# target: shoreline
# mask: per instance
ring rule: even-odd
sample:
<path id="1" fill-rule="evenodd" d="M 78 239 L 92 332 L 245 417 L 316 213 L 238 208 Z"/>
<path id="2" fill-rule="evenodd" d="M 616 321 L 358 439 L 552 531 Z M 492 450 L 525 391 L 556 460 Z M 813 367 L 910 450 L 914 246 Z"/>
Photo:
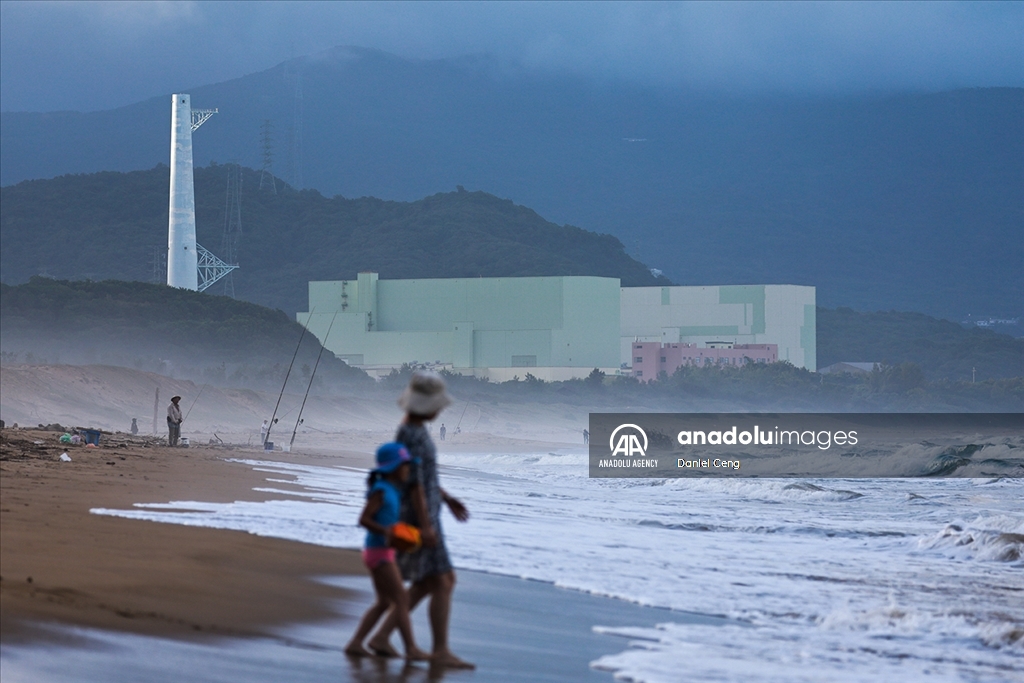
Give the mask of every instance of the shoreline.
<path id="1" fill-rule="evenodd" d="M 331 601 L 345 597 L 345 592 L 314 580 L 320 575 L 365 574 L 358 552 L 257 536 L 236 531 L 150 523 L 89 513 L 93 507 L 127 508 L 139 502 L 267 500 L 271 495 L 253 490 L 270 476 L 229 459 L 243 457 L 275 461 L 282 455 L 254 449 L 195 447 L 186 449 L 130 443 L 122 447 L 84 448 L 58 444 L 56 432 L 4 429 L 0 441 L 0 530 L 4 542 L 0 561 L 0 636 L 5 642 L 36 638 L 41 634 L 32 622 L 49 622 L 176 638 L 209 635 L 265 635 L 281 625 L 332 618 Z M 334 463 L 364 467 L 366 462 L 353 453 L 330 457 Z M 325 457 L 287 454 L 288 462 L 314 461 L 322 465 Z M 73 461 L 61 462 L 58 458 L 66 449 Z"/>
<path id="2" fill-rule="evenodd" d="M 128 508 L 138 502 L 268 500 L 286 498 L 289 485 L 280 472 L 261 472 L 237 459 L 366 468 L 372 456 L 357 451 L 269 453 L 254 448 L 197 446 L 186 449 L 128 443 L 100 448 L 67 447 L 57 442 L 58 432 L 6 428 L 0 435 L 0 528 L 4 547 L 0 562 L 0 641 L 4 679 L 42 681 L 75 680 L 125 683 L 136 680 L 273 681 L 357 681 L 470 679 L 480 682 L 608 681 L 611 673 L 590 667 L 590 662 L 629 646 L 623 638 L 595 632 L 594 626 L 651 626 L 666 619 L 719 626 L 722 618 L 648 607 L 512 576 L 460 570 L 451 630 L 453 649 L 479 666 L 473 673 L 404 666 L 402 660 L 346 658 L 341 647 L 374 595 L 358 552 L 219 529 L 159 523 L 89 513 L 91 507 Z M 414 611 L 415 632 L 422 648 L 430 644 L 427 608 Z M 510 452 L 541 447 L 512 442 L 505 445 Z M 254 491 L 272 476 L 274 493 Z M 57 459 L 67 449 L 71 463 Z"/>
<path id="3" fill-rule="evenodd" d="M 50 623 L 172 638 L 265 636 L 284 625 L 328 620 L 338 616 L 329 605 L 348 596 L 345 590 L 318 580 L 325 576 L 367 576 L 358 551 L 255 535 L 242 531 L 159 523 L 89 513 L 92 508 L 129 509 L 138 503 L 263 501 L 287 497 L 287 474 L 261 472 L 240 460 L 368 468 L 380 434 L 331 434 L 289 453 L 233 444 L 171 448 L 122 433 L 102 437 L 100 449 L 58 443 L 59 432 L 25 428 L 6 428 L 0 434 L 0 534 L 4 538 L 0 564 L 0 637 L 5 642 L 29 642 L 53 633 L 38 625 Z M 443 443 L 449 452 L 542 452 L 570 445 L 479 434 Z M 73 461 L 61 462 L 58 457 L 66 450 Z M 254 490 L 271 485 L 273 493 Z"/>

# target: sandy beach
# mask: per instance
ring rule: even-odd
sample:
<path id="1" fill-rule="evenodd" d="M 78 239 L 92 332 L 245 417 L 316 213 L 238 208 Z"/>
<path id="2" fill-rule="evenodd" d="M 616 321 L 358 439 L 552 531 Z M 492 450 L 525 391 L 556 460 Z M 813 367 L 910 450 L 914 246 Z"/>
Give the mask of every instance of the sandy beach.
<path id="1" fill-rule="evenodd" d="M 0 559 L 0 640 L 5 680 L 151 681 L 174 680 L 234 681 L 325 680 L 362 681 L 472 680 L 477 681 L 608 681 L 610 674 L 589 667 L 590 662 L 623 646 L 621 638 L 593 633 L 593 625 L 656 624 L 668 612 L 557 588 L 547 583 L 462 571 L 452 626 L 452 644 L 481 667 L 475 672 L 446 672 L 381 660 L 356 661 L 342 655 L 341 646 L 373 595 L 357 552 L 258 536 L 243 532 L 140 521 L 89 513 L 93 507 L 128 508 L 141 501 L 262 501 L 269 495 L 255 491 L 269 476 L 239 459 L 365 468 L 371 456 L 354 452 L 269 453 L 244 446 L 170 448 L 124 434 L 104 435 L 100 448 L 61 445 L 58 432 L 7 428 L 0 439 L 0 527 L 3 543 Z M 413 619 L 422 643 L 430 643 L 424 608 Z M 514 452 L 531 447 L 509 439 L 503 450 Z M 289 486 L 274 475 L 275 500 Z M 722 620 L 690 614 L 713 625 Z M 66 450 L 72 462 L 59 461 Z"/>
<path id="2" fill-rule="evenodd" d="M 392 396 L 326 398 L 287 453 L 250 446 L 254 411 L 272 411 L 277 397 L 247 392 L 202 392 L 185 430 L 192 447 L 169 449 L 153 438 L 116 433 L 147 399 L 152 410 L 152 381 L 176 390 L 169 379 L 119 368 L 3 367 L 2 410 L 8 425 L 0 434 L 0 676 L 5 683 L 129 683 L 326 681 L 437 681 L 487 683 L 642 680 L 664 683 L 694 680 L 791 680 L 795 675 L 832 680 L 1002 680 L 1018 667 L 1022 614 L 1016 603 L 1021 555 L 1020 479 L 682 480 L 647 482 L 589 479 L 572 409 L 548 404 L 462 405 L 439 447 L 444 487 L 465 501 L 473 516 L 467 525 L 445 517 L 444 528 L 458 573 L 450 632 L 453 651 L 478 665 L 473 672 L 440 672 L 377 658 L 349 661 L 342 648 L 372 599 L 372 588 L 355 550 L 363 539 L 356 525 L 373 448 L 391 436 L 400 416 Z M 71 462 L 61 462 L 60 431 L 11 427 L 12 418 L 105 428 L 100 448 L 67 447 Z M 1018 462 L 1019 440 L 978 444 L 975 460 Z M 412 615 L 419 646 L 431 646 L 423 607 Z M 271 438 L 288 445 L 292 429 L 278 426 Z M 463 416 L 463 433 L 451 433 Z"/>
<path id="3" fill-rule="evenodd" d="M 327 600 L 341 596 L 341 591 L 310 580 L 312 576 L 363 572 L 356 552 L 252 536 L 241 532 L 149 523 L 88 514 L 96 506 L 128 507 L 141 501 L 202 500 L 261 500 L 252 489 L 264 480 L 249 467 L 227 461 L 246 453 L 235 449 L 146 447 L 143 440 L 118 439 L 122 447 L 64 447 L 57 442 L 60 433 L 5 429 L 2 436 L 0 482 L 2 553 L 0 557 L 0 598 L 3 639 L 27 637 L 25 622 L 43 620 L 174 637 L 211 633 L 225 635 L 266 633 L 273 625 L 328 617 Z M 355 455 L 333 459 L 363 466 Z M 58 457 L 66 449 L 73 461 L 61 462 Z M 291 461 L 305 457 L 320 462 L 318 456 L 291 456 Z"/>
<path id="4" fill-rule="evenodd" d="M 258 449 L 258 415 L 272 413 L 276 396 L 256 392 L 219 389 L 130 369 L 105 366 L 3 366 L 3 410 L 7 425 L 0 442 L 0 530 L 3 540 L 0 558 L 0 601 L 4 642 L 42 636 L 27 625 L 44 621 L 178 638 L 202 635 L 260 635 L 282 625 L 331 617 L 328 601 L 344 597 L 344 591 L 311 578 L 346 574 L 366 576 L 357 552 L 225 530 L 153 523 L 88 513 L 93 508 L 129 509 L 137 503 L 263 501 L 268 494 L 254 491 L 268 476 L 234 460 L 253 459 L 311 465 L 369 467 L 375 446 L 390 438 L 401 414 L 391 397 L 312 399 L 294 453 Z M 558 447 L 557 437 L 575 438 L 575 425 L 586 414 L 576 409 L 558 421 L 539 408 L 517 416 L 473 404 L 456 406 L 467 424 L 492 427 L 452 437 L 444 444 L 447 451 L 525 452 Z M 152 408 L 153 392 L 159 389 L 164 402 L 173 393 L 181 393 L 190 413 L 182 434 L 191 437 L 191 447 L 170 449 L 147 435 L 132 436 L 116 429 Z M 60 431 L 11 427 L 18 421 L 91 426 L 106 431 L 99 449 L 59 444 Z M 525 438 L 524 423 L 545 426 L 540 441 Z M 282 422 L 270 439 L 288 441 L 292 429 Z M 279 414 L 287 413 L 302 397 L 285 395 Z M 59 457 L 66 449 L 73 461 L 61 462 Z M 139 418 L 145 435 L 151 420 Z M 277 476 L 274 489 L 288 491 Z"/>

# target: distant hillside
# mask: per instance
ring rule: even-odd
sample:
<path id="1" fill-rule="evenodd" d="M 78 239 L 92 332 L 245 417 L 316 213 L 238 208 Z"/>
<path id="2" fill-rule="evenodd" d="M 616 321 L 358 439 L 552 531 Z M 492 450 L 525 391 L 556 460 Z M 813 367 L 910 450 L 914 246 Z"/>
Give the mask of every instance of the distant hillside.
<path id="1" fill-rule="evenodd" d="M 302 334 L 302 327 L 283 312 L 236 300 L 151 284 L 110 281 L 98 282 L 68 282 L 36 277 L 21 286 L 0 285 L 0 344 L 5 362 L 117 365 L 226 386 L 279 390 Z M 325 351 L 317 371 L 317 389 L 373 385 L 373 381 L 362 371 L 354 370 Z M 304 335 L 289 382 L 290 390 L 303 392 L 322 345 L 311 334 Z"/>
<path id="2" fill-rule="evenodd" d="M 354 278 L 358 271 L 375 270 L 384 278 L 412 278 L 557 275 L 598 275 L 620 278 L 626 286 L 653 285 L 660 283 L 644 265 L 629 257 L 616 238 L 546 221 L 530 209 L 482 192 L 453 191 L 406 203 L 373 199 L 327 198 L 312 190 L 298 191 L 279 183 L 278 192 L 259 191 L 259 172 L 242 169 L 242 232 L 238 261 L 242 267 L 233 275 L 236 297 L 292 313 L 307 308 L 308 280 Z M 38 273 L 54 277 L 153 281 L 153 257 L 166 254 L 169 170 L 163 166 L 147 171 L 64 176 L 52 180 L 28 181 L 0 189 L 0 269 L 5 283 L 19 283 Z M 198 242 L 207 248 L 220 253 L 224 226 L 228 167 L 215 165 L 195 170 Z"/>
<path id="3" fill-rule="evenodd" d="M 959 324 L 916 313 L 890 311 L 886 312 L 864 313 L 845 308 L 831 309 L 817 308 L 817 348 L 819 369 L 837 362 L 876 362 L 894 365 L 913 363 L 919 366 L 929 380 L 944 379 L 971 382 L 973 369 L 977 381 L 1001 378 L 1024 377 L 1024 339 L 977 328 L 966 329 Z"/>
<path id="4" fill-rule="evenodd" d="M 820 305 L 868 310 L 914 310 L 955 320 L 973 316 L 1024 317 L 1024 88 L 993 88 L 922 94 L 870 94 L 843 97 L 775 96 L 734 97 L 550 76 L 524 67 L 511 74 L 485 59 L 408 60 L 373 50 L 338 48 L 227 82 L 188 89 L 196 106 L 221 109 L 195 136 L 196 162 L 236 160 L 259 167 L 261 123 L 271 120 L 276 172 L 297 187 L 313 187 L 329 196 L 372 196 L 409 201 L 463 185 L 513 199 L 551 220 L 617 236 L 632 255 L 682 284 L 791 283 L 817 285 Z M 108 112 L 0 113 L 0 184 L 70 173 L 141 170 L 169 160 L 169 94 Z M 295 121 L 297 77 L 302 82 L 302 121 Z M 294 145 L 296 123 L 301 123 L 303 148 Z"/>

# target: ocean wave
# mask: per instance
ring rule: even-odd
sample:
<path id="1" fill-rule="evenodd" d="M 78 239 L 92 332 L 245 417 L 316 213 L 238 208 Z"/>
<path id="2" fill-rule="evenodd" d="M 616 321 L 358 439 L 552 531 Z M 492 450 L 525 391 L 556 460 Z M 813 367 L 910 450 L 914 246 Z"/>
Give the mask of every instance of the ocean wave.
<path id="1" fill-rule="evenodd" d="M 616 679 L 638 683 L 677 683 L 683 680 L 712 680 L 752 682 L 789 681 L 796 682 L 894 680 L 962 681 L 967 670 L 971 680 L 1006 680 L 1006 673 L 1016 669 L 1024 649 L 1024 626 L 1002 615 L 959 613 L 954 610 L 932 612 L 899 605 L 890 594 L 889 602 L 866 609 L 840 608 L 827 615 L 809 621 L 800 614 L 781 615 L 758 613 L 746 614 L 739 623 L 714 626 L 685 622 L 669 622 L 650 627 L 594 627 L 594 632 L 628 639 L 627 649 L 593 660 L 590 667 L 613 673 Z M 936 638 L 946 645 L 936 649 Z"/>
<path id="2" fill-rule="evenodd" d="M 686 479 L 640 480 L 589 479 L 584 454 L 444 455 L 441 483 L 466 503 L 473 516 L 468 524 L 442 523 L 456 567 L 546 581 L 562 587 L 669 609 L 732 617 L 735 623 L 725 627 L 679 624 L 650 629 L 606 631 L 632 642 L 623 652 L 596 660 L 595 666 L 614 671 L 620 680 L 663 682 L 685 680 L 764 681 L 961 680 L 998 680 L 1020 647 L 1024 610 L 1020 563 L 1004 553 L 1020 552 L 1022 480 L 1005 477 L 981 479 Z M 159 521 L 228 528 L 337 547 L 359 547 L 363 535 L 356 524 L 365 489 L 365 470 L 249 462 L 273 479 L 263 488 L 275 500 L 224 504 L 185 502 L 95 512 Z"/>
<path id="3" fill-rule="evenodd" d="M 919 540 L 918 549 L 939 552 L 948 557 L 964 560 L 972 560 L 990 562 L 1005 562 L 1024 565 L 1024 519 L 1005 516 L 994 517 L 979 517 L 970 523 L 961 521 L 950 523 L 933 535 Z"/>

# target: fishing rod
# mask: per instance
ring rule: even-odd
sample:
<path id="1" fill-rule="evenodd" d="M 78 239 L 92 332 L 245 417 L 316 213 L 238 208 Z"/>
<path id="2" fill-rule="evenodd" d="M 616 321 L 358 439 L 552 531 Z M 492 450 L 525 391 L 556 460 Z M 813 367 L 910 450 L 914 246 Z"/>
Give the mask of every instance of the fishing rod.
<path id="1" fill-rule="evenodd" d="M 289 450 L 293 444 L 296 437 L 297 429 L 301 421 L 302 412 L 309 393 L 321 358 L 337 315 L 336 311 L 329 326 L 312 371 L 310 377 L 306 392 L 299 410 L 289 445 Z"/>
<path id="2" fill-rule="evenodd" d="M 467 402 L 466 406 L 464 408 L 463 412 L 460 417 L 460 418 L 456 427 L 456 433 L 457 433 L 465 414 L 468 409 L 470 402 Z"/>
<path id="3" fill-rule="evenodd" d="M 268 441 L 270 437 L 271 431 L 275 423 L 276 416 L 293 366 L 296 359 L 307 329 L 307 325 L 303 325 L 301 334 L 292 359 L 285 376 L 284 382 L 272 415 L 264 441 Z M 307 319 L 307 324 L 311 321 L 312 315 L 315 311 L 315 306 L 310 312 L 309 319 Z"/>
<path id="4" fill-rule="evenodd" d="M 306 429 L 311 429 L 311 430 L 326 434 L 331 434 L 336 432 L 330 432 L 316 428 L 308 426 L 306 426 Z"/>
<path id="5" fill-rule="evenodd" d="M 185 415 L 182 419 L 182 423 L 187 418 L 191 411 L 194 406 L 205 389 L 208 385 L 208 382 L 201 387 L 200 391 L 195 398 L 189 408 Z"/>

